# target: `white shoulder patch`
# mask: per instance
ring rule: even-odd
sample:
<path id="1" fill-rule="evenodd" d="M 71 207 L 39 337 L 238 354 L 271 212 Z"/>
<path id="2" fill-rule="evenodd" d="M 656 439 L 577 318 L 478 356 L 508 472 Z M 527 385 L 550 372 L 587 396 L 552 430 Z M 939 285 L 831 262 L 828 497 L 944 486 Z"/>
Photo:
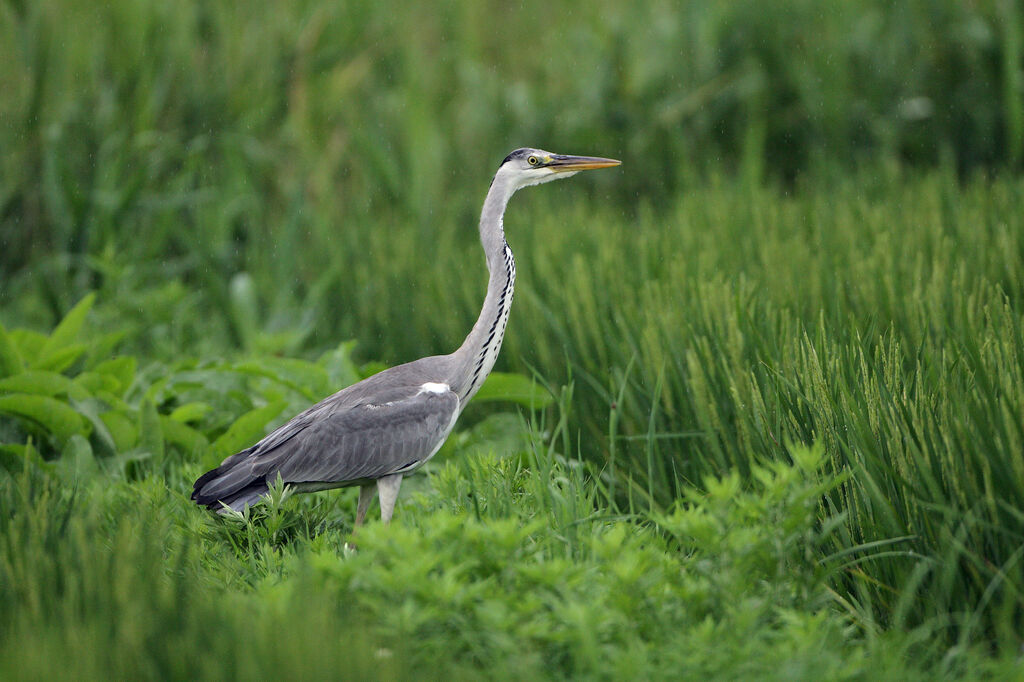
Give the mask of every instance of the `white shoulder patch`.
<path id="1" fill-rule="evenodd" d="M 420 393 L 429 393 L 442 394 L 450 391 L 450 387 L 448 384 L 442 383 L 427 382 L 420 386 Z"/>

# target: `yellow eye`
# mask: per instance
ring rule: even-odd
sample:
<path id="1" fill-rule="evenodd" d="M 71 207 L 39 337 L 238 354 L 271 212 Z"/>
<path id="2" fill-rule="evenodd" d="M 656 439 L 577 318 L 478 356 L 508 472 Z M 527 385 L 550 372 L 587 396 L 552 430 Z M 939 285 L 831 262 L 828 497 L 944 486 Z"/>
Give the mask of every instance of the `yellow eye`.
<path id="1" fill-rule="evenodd" d="M 528 161 L 529 165 L 533 166 L 537 165 L 539 161 L 537 157 L 535 156 L 530 156 L 527 161 Z"/>

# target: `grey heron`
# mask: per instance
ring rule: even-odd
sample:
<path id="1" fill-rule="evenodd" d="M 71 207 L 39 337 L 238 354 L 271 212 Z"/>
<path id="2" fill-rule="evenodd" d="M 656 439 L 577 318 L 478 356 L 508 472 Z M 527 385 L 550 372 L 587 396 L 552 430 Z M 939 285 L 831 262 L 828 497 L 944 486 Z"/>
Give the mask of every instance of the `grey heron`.
<path id="1" fill-rule="evenodd" d="M 515 284 L 515 261 L 504 235 L 503 216 L 512 194 L 524 187 L 572 176 L 580 171 L 620 165 L 618 160 L 595 157 L 560 155 L 525 147 L 511 152 L 497 169 L 484 203 L 478 228 L 490 279 L 480 315 L 462 345 L 451 354 L 423 358 L 381 371 L 330 396 L 302 412 L 252 446 L 226 458 L 220 465 L 196 479 L 191 499 L 198 504 L 225 513 L 259 502 L 278 478 L 296 492 L 306 492 L 360 485 L 355 526 L 362 525 L 375 490 L 379 493 L 382 522 L 390 522 L 402 479 L 420 467 L 440 449 L 462 411 L 491 371 L 503 341 Z"/>

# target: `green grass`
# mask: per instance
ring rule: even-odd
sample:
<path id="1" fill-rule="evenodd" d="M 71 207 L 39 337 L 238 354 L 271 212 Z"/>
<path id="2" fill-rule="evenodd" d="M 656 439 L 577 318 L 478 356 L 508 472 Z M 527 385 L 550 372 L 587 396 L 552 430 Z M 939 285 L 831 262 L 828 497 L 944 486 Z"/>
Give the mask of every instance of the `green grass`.
<path id="1" fill-rule="evenodd" d="M 945 174 L 863 177 L 790 195 L 727 181 L 694 187 L 667 216 L 582 207 L 568 186 L 516 198 L 506 225 L 519 258 L 519 295 L 502 363 L 552 381 L 560 402 L 525 423 L 493 407 L 473 406 L 430 477 L 407 484 L 394 527 L 368 529 L 355 558 L 344 551 L 355 498 L 335 493 L 292 499 L 246 525 L 209 519 L 186 501 L 191 479 L 221 455 L 257 437 L 269 424 L 359 374 L 347 346 L 310 363 L 258 354 L 278 337 L 254 331 L 254 348 L 233 361 L 181 359 L 148 367 L 104 360 L 97 321 L 112 335 L 123 302 L 114 295 L 87 315 L 76 311 L 49 337 L 18 329 L 5 332 L 20 362 L 30 362 L 32 347 L 47 348 L 28 377 L 0 390 L 41 391 L 81 416 L 82 436 L 22 415 L 7 424 L 6 489 L 14 496 L 38 476 L 46 496 L 78 495 L 50 519 L 50 498 L 11 498 L 9 524 L 53 523 L 54 542 L 69 535 L 65 522 L 100 556 L 80 559 L 100 574 L 153 548 L 111 545 L 115 533 L 93 517 L 129 524 L 128 535 L 166 537 L 169 560 L 113 582 L 174 584 L 168 603 L 201 601 L 199 625 L 157 610 L 146 628 L 176 633 L 185 648 L 205 646 L 209 621 L 240 638 L 255 618 L 287 625 L 301 613 L 347 642 L 352 611 L 362 614 L 351 632 L 364 653 L 386 649 L 399 676 L 428 663 L 465 675 L 518 661 L 509 673 L 599 676 L 638 665 L 655 677 L 686 669 L 696 676 L 771 675 L 809 677 L 827 649 L 829 676 L 967 676 L 1000 669 L 1010 676 L 1020 644 L 1022 501 L 1021 441 L 1024 353 L 1018 272 L 1021 256 L 1018 179 L 960 185 Z M 245 669 L 229 634 L 217 635 L 224 661 L 206 671 L 200 662 L 172 663 L 124 630 L 93 630 L 149 603 L 100 591 L 83 607 L 40 583 L 36 618 L 4 625 L 19 650 L 39 647 L 42 672 L 52 649 L 127 647 L 171 674 L 214 676 Z M 378 270 L 407 285 L 406 304 L 426 311 L 471 243 L 436 255 L 437 268 L 423 269 L 412 246 L 395 240 Z M 458 314 L 420 318 L 434 339 L 457 339 L 469 328 L 484 276 L 481 263 L 458 287 Z M 22 584 L 50 554 L 28 528 L 9 535 L 9 586 Z M 638 586 L 609 583 L 609 555 L 594 542 L 618 546 L 616 561 L 636 562 Z M 268 646 L 260 666 L 290 665 L 309 645 L 287 638 Z M 122 413 L 136 439 L 112 448 L 93 424 L 119 424 L 107 412 Z M 99 657 L 82 669 L 136 673 L 142 664 Z M 821 462 L 806 466 L 786 444 L 814 442 Z M 416 341 L 396 334 L 379 352 L 401 358 Z M 380 305 L 376 325 L 404 329 L 390 309 Z M 639 591 L 662 611 L 612 597 Z M 29 596 L 8 591 L 9 613 L 20 613 Z M 553 589 L 565 611 L 530 600 Z M 147 312 L 157 320 L 176 313 L 174 303 Z M 34 436 L 43 457 L 16 444 Z M 336 665 L 333 651 L 307 666 Z M 353 665 L 379 665 L 370 653 Z"/>
<path id="2" fill-rule="evenodd" d="M 124 0 L 100 5 L 79 0 L 6 1 L 0 7 L 0 118 L 0 219 L 5 241 L 0 264 L 9 273 L 34 263 L 52 321 L 75 295 L 106 277 L 110 252 L 130 252 L 138 266 L 158 257 L 214 292 L 223 287 L 223 270 L 260 269 L 259 294 L 272 299 L 283 325 L 299 321 L 285 312 L 292 301 L 360 274 L 349 269 L 294 266 L 308 241 L 338 236 L 339 226 L 405 224 L 432 246 L 438 221 L 471 218 L 495 163 L 516 146 L 533 145 L 622 157 L 634 172 L 590 181 L 626 205 L 639 198 L 668 203 L 694 177 L 726 167 L 756 182 L 764 178 L 791 183 L 822 168 L 851 169 L 879 158 L 929 167 L 947 164 L 966 174 L 975 169 L 1020 169 L 1023 119 L 1020 91 L 1022 17 L 1011 2 L 845 0 L 822 12 L 818 3 L 793 0 L 766 8 L 730 2 L 651 2 L 634 9 L 604 0 L 578 11 L 574 4 L 533 0 L 514 7 L 457 0 L 387 9 L 371 1 L 275 3 L 255 13 L 247 3 L 178 2 L 172 9 L 152 0 Z M 359 254 L 384 246 L 391 240 L 359 230 Z M 332 328 L 347 317 L 325 308 Z M 1 300 L 12 301 L 18 291 L 5 288 Z"/>
<path id="3" fill-rule="evenodd" d="M 48 1 L 0 3 L 0 323 L 0 678 L 37 678 L 74 668 L 84 677 L 412 676 L 427 669 L 458 678 L 505 670 L 508 677 L 1005 678 L 1019 676 L 1024 586 L 1024 228 L 1021 162 L 1020 15 L 1011 3 L 840 3 L 823 15 L 816 4 L 649 3 L 628 13 L 612 2 L 569 14 L 555 2 L 511 8 L 456 1 L 392 12 L 372 3 L 280 3 L 256 13 L 244 4 Z M 429 473 L 406 482 L 394 526 L 360 530 L 357 554 L 347 551 L 355 502 L 352 492 L 290 497 L 241 520 L 212 519 L 186 501 L 194 476 L 315 400 L 383 366 L 456 348 L 477 316 L 486 276 L 474 225 L 496 161 L 520 144 L 623 158 L 623 167 L 524 192 L 511 203 L 505 226 L 518 259 L 517 297 L 498 368 L 505 371 L 471 407 Z"/>
<path id="4" fill-rule="evenodd" d="M 815 558 L 837 523 L 819 519 L 817 499 L 836 482 L 820 473 L 821 451 L 793 450 L 798 465 L 776 464 L 758 471 L 756 485 L 745 487 L 737 475 L 707 482 L 708 493 L 691 492 L 672 512 L 640 523 L 610 512 L 585 478 L 542 446 L 528 449 L 523 462 L 475 454 L 436 470 L 427 486 L 403 502 L 394 526 L 371 524 L 358 532 L 358 551 L 346 548 L 354 498 L 322 495 L 275 502 L 243 519 L 216 519 L 196 511 L 178 490 L 197 469 L 135 481 L 95 478 L 70 485 L 30 469 L 0 489 L 2 637 L 0 667 L 5 679 L 34 679 L 73 669 L 77 678 L 158 677 L 219 679 L 258 676 L 407 677 L 424 673 L 470 679 L 484 672 L 500 678 L 720 677 L 753 676 L 764 679 L 852 679 L 956 677 L 1013 670 L 1013 662 L 988 661 L 981 650 L 964 650 L 950 656 L 897 632 L 873 634 L 837 607 L 826 583 L 840 562 Z"/>

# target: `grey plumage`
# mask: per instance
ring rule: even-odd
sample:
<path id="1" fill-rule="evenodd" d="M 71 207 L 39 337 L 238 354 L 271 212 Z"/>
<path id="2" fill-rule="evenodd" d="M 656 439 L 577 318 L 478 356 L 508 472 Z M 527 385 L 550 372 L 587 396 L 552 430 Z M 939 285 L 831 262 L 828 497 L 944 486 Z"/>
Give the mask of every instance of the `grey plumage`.
<path id="1" fill-rule="evenodd" d="M 385 370 L 342 390 L 307 409 L 251 447 L 229 457 L 195 482 L 192 497 L 196 503 L 219 511 L 240 510 L 259 501 L 278 478 L 296 491 L 303 492 L 356 485 L 361 487 L 356 523 L 362 523 L 375 485 L 380 494 L 382 520 L 389 522 L 402 477 L 416 470 L 435 454 L 451 431 L 460 413 L 488 376 L 500 350 L 514 292 L 515 262 L 504 236 L 502 217 L 512 193 L 523 187 L 573 175 L 580 170 L 618 165 L 618 161 L 593 157 L 562 156 L 534 149 L 519 149 L 509 155 L 500 165 L 485 199 L 480 222 L 480 237 L 489 270 L 488 287 L 481 313 L 463 344 L 453 354 L 424 358 Z"/>

